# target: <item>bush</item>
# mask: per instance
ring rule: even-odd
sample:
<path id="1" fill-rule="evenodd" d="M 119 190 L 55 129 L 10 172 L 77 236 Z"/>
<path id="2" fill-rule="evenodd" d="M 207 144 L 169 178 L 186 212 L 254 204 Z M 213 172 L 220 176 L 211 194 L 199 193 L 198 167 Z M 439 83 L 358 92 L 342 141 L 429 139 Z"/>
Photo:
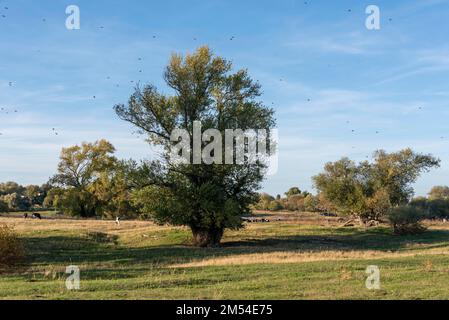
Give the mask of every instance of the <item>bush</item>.
<path id="1" fill-rule="evenodd" d="M 269 205 L 268 210 L 271 211 L 279 211 L 284 209 L 281 203 L 280 202 L 275 200 L 276 201 L 272 201 Z"/>
<path id="2" fill-rule="evenodd" d="M 319 211 L 319 198 L 310 194 L 306 196 L 306 197 L 304 200 L 304 207 L 305 211 L 311 212 L 315 212 Z"/>
<path id="3" fill-rule="evenodd" d="M 412 206 L 420 209 L 426 211 L 429 219 L 438 219 L 449 218 L 449 200 L 441 199 L 428 199 L 423 197 L 419 197 L 412 200 L 410 204 Z"/>
<path id="4" fill-rule="evenodd" d="M 425 217 L 425 213 L 424 211 L 412 206 L 403 206 L 401 207 L 397 207 L 390 210 L 387 215 L 390 223 L 393 228 L 393 232 L 398 235 L 414 234 L 421 233 L 427 229 L 420 223 Z"/>
<path id="5" fill-rule="evenodd" d="M 304 201 L 305 197 L 301 194 L 294 194 L 285 199 L 284 204 L 285 209 L 289 210 L 290 211 L 303 211 L 305 210 Z"/>
<path id="6" fill-rule="evenodd" d="M 260 196 L 259 197 L 258 201 L 255 205 L 255 209 L 260 210 L 269 210 L 269 206 L 270 204 L 275 198 L 270 195 L 266 193 L 262 193 L 258 195 Z"/>
<path id="7" fill-rule="evenodd" d="M 13 228 L 9 227 L 5 224 L 0 224 L 0 268 L 8 268 L 13 266 L 19 263 L 23 260 L 24 256 L 24 250 L 21 242 L 17 235 L 14 231 Z"/>

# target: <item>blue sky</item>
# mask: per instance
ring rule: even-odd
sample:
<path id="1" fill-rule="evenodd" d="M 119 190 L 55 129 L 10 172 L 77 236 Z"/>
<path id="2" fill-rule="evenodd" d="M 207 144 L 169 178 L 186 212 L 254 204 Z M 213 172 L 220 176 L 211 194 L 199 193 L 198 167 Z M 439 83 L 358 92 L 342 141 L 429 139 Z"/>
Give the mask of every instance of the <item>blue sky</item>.
<path id="1" fill-rule="evenodd" d="M 248 68 L 250 74 L 262 84 L 265 104 L 275 107 L 280 137 L 279 146 L 279 172 L 265 181 L 264 190 L 273 194 L 285 192 L 291 185 L 311 190 L 311 177 L 319 172 L 325 163 L 346 155 L 356 160 L 363 160 L 376 149 L 394 151 L 407 147 L 437 156 L 442 160 L 442 167 L 423 176 L 415 186 L 417 193 L 423 195 L 435 184 L 449 184 L 449 0 L 347 1 L 308 0 L 304 1 L 236 1 L 214 0 L 204 1 L 82 0 L 78 1 L 46 0 L 0 0 L 0 108 L 0 181 L 14 180 L 24 184 L 42 184 L 55 172 L 61 147 L 106 138 L 116 146 L 119 158 L 150 158 L 154 152 L 142 139 L 131 134 L 134 128 L 118 119 L 112 109 L 114 104 L 127 101 L 136 81 L 155 84 L 164 92 L 162 74 L 171 52 L 189 53 L 207 43 L 217 54 L 232 60 L 236 68 Z M 381 13 L 381 29 L 373 31 L 365 29 L 365 8 L 371 4 L 379 6 Z M 65 27 L 66 7 L 72 4 L 78 5 L 81 12 L 81 29 L 69 31 Z"/>

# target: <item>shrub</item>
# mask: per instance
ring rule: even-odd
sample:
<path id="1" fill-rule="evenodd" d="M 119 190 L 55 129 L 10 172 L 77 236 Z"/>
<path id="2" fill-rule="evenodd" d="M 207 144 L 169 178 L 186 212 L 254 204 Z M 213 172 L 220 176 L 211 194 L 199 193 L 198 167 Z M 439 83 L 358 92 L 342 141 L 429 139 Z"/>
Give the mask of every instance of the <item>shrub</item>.
<path id="1" fill-rule="evenodd" d="M 284 205 L 285 209 L 292 211 L 303 211 L 305 210 L 304 201 L 305 197 L 301 194 L 294 194 L 285 199 Z"/>
<path id="2" fill-rule="evenodd" d="M 414 234 L 421 233 L 427 229 L 420 223 L 425 217 L 425 213 L 424 211 L 412 206 L 402 206 L 390 209 L 387 215 L 390 223 L 393 228 L 393 232 L 398 235 Z"/>
<path id="3" fill-rule="evenodd" d="M 419 197 L 412 200 L 410 204 L 412 206 L 420 209 L 427 212 L 428 218 L 433 219 L 440 219 L 449 217 L 449 200 L 443 199 L 428 199 L 423 197 Z"/>
<path id="4" fill-rule="evenodd" d="M 19 263 L 23 260 L 24 256 L 24 250 L 21 242 L 17 235 L 14 231 L 13 228 L 9 227 L 5 224 L 0 224 L 0 268 L 8 268 L 13 266 Z"/>
<path id="5" fill-rule="evenodd" d="M 259 196 L 258 202 L 255 204 L 255 208 L 258 210 L 269 210 L 269 206 L 270 204 L 275 198 L 270 195 L 266 193 L 261 193 Z"/>
<path id="6" fill-rule="evenodd" d="M 272 201 L 269 205 L 268 210 L 273 211 L 279 211 L 284 209 L 281 203 L 280 202 L 275 200 L 276 201 Z"/>
<path id="7" fill-rule="evenodd" d="M 319 211 L 319 198 L 310 194 L 306 196 L 304 200 L 304 207 L 305 211 L 311 212 L 315 212 Z"/>

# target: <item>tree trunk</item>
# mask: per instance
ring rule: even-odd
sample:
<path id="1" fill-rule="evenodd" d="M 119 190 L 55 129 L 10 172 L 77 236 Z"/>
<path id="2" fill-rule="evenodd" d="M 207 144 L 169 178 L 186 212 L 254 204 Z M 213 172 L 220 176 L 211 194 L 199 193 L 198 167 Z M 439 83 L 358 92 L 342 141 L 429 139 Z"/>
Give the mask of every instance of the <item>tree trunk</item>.
<path id="1" fill-rule="evenodd" d="M 218 247 L 222 238 L 224 232 L 223 228 L 198 229 L 197 229 L 192 227 L 193 240 L 193 244 L 198 247 Z"/>

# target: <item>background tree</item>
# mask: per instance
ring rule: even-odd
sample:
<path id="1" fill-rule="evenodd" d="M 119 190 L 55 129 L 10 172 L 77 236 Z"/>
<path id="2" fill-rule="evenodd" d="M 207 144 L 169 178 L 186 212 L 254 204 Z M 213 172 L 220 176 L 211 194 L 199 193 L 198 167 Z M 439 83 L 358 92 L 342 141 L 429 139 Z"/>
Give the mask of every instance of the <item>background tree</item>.
<path id="1" fill-rule="evenodd" d="M 330 202 L 336 209 L 339 214 L 348 215 L 358 215 L 364 208 L 364 193 L 363 186 L 360 182 L 360 169 L 354 162 L 347 158 L 343 158 L 335 163 L 328 163 L 325 165 L 324 172 L 314 177 L 313 178 L 315 188 L 319 191 L 320 195 Z"/>
<path id="2" fill-rule="evenodd" d="M 135 215 L 136 209 L 132 204 L 130 189 L 126 180 L 124 168 L 125 162 L 118 162 L 112 170 L 105 171 L 101 172 L 97 180 L 92 183 L 89 188 L 96 198 L 102 216 L 111 217 L 119 216 L 122 217 L 131 217 Z"/>
<path id="3" fill-rule="evenodd" d="M 318 197 L 311 194 L 308 194 L 304 199 L 304 210 L 308 212 L 315 212 L 319 211 L 319 199 Z"/>
<path id="4" fill-rule="evenodd" d="M 440 160 L 430 155 L 415 153 L 409 148 L 393 153 L 388 153 L 382 150 L 374 152 L 374 164 L 369 167 L 373 170 L 371 175 L 375 190 L 385 188 L 390 197 L 390 201 L 393 206 L 402 205 L 406 205 L 414 194 L 413 185 L 422 173 L 427 172 L 432 168 L 439 167 Z"/>
<path id="5" fill-rule="evenodd" d="M 394 153 L 387 153 L 382 150 L 375 152 L 373 164 L 366 161 L 357 164 L 346 157 L 334 163 L 326 163 L 324 172 L 312 178 L 315 186 L 322 196 L 333 205 L 339 214 L 348 214 L 359 217 L 362 221 L 375 220 L 386 214 L 389 208 L 408 204 L 413 194 L 412 185 L 422 173 L 439 166 L 440 161 L 432 156 L 414 153 L 410 148 Z"/>
<path id="6" fill-rule="evenodd" d="M 263 192 L 259 194 L 259 199 L 255 206 L 257 210 L 269 210 L 270 203 L 275 200 L 275 198 L 267 193 Z"/>
<path id="7" fill-rule="evenodd" d="M 291 195 L 287 198 L 283 199 L 281 199 L 281 203 L 282 203 L 284 208 L 290 211 L 303 211 L 305 210 L 304 201 L 305 197 L 303 194 L 299 193 L 300 194 L 295 194 Z"/>
<path id="8" fill-rule="evenodd" d="M 117 162 L 116 158 L 113 155 L 115 149 L 112 144 L 105 140 L 101 140 L 94 143 L 84 143 L 80 146 L 77 145 L 72 147 L 62 149 L 58 166 L 58 173 L 51 179 L 51 183 L 59 187 L 59 191 L 52 191 L 45 204 L 52 204 L 70 215 L 85 217 L 97 216 L 101 214 L 101 204 L 92 189 L 93 183 L 100 179 L 101 175 L 109 172 L 113 170 Z"/>
<path id="9" fill-rule="evenodd" d="M 427 197 L 419 197 L 415 198 L 411 201 L 410 205 L 417 208 L 426 213 L 427 218 L 434 219 L 445 219 L 449 218 L 449 199 L 448 194 L 449 188 L 445 186 L 436 186 L 431 189 Z"/>
<path id="10" fill-rule="evenodd" d="M 2 196 L 2 201 L 6 203 L 7 204 L 10 211 L 25 211 L 30 209 L 31 205 L 27 197 L 21 194 L 14 192 L 15 193 L 8 194 L 4 196 Z"/>
<path id="11" fill-rule="evenodd" d="M 449 187 L 447 186 L 434 186 L 431 190 L 428 195 L 430 200 L 434 200 L 438 199 L 443 200 L 449 200 Z"/>
<path id="12" fill-rule="evenodd" d="M 8 204 L 5 201 L 1 200 L 0 201 L 0 211 L 1 213 L 6 212 L 10 211 L 9 210 Z"/>
<path id="13" fill-rule="evenodd" d="M 159 161 L 145 162 L 129 171 L 139 171 L 138 186 L 151 186 L 158 197 L 164 199 L 156 205 L 149 204 L 152 216 L 157 222 L 191 227 L 195 246 L 213 246 L 218 245 L 226 228 L 237 229 L 242 227 L 241 216 L 246 215 L 250 212 L 249 206 L 257 200 L 258 196 L 256 192 L 260 187 L 266 165 L 261 161 L 251 163 L 247 161 L 242 165 L 228 165 L 184 164 L 170 162 L 169 150 L 172 145 L 170 135 L 175 128 L 184 129 L 193 137 L 193 121 L 201 121 L 203 131 L 213 128 L 219 130 L 224 138 L 225 129 L 270 129 L 274 126 L 273 111 L 262 104 L 258 99 L 261 94 L 260 85 L 250 78 L 246 70 L 240 70 L 231 74 L 232 64 L 221 57 L 214 56 L 209 48 L 201 47 L 194 53 L 184 57 L 175 54 L 171 58 L 164 75 L 165 82 L 175 93 L 171 96 L 162 95 L 153 85 L 148 85 L 143 88 L 136 88 L 127 105 L 115 105 L 116 112 L 120 118 L 131 123 L 148 135 L 148 139 L 151 144 L 162 147 L 164 151 Z M 144 198 L 148 193 L 140 193 Z M 141 203 L 147 200 L 142 198 Z"/>
<path id="14" fill-rule="evenodd" d="M 17 194 L 23 194 L 23 193 L 25 190 L 25 188 L 17 183 L 9 181 L 10 182 L 0 183 L 0 196 L 5 195 L 16 193 Z"/>
<path id="15" fill-rule="evenodd" d="M 293 187 L 289 189 L 285 194 L 285 195 L 288 199 L 290 196 L 297 195 L 302 193 L 300 189 L 297 187 Z"/>

